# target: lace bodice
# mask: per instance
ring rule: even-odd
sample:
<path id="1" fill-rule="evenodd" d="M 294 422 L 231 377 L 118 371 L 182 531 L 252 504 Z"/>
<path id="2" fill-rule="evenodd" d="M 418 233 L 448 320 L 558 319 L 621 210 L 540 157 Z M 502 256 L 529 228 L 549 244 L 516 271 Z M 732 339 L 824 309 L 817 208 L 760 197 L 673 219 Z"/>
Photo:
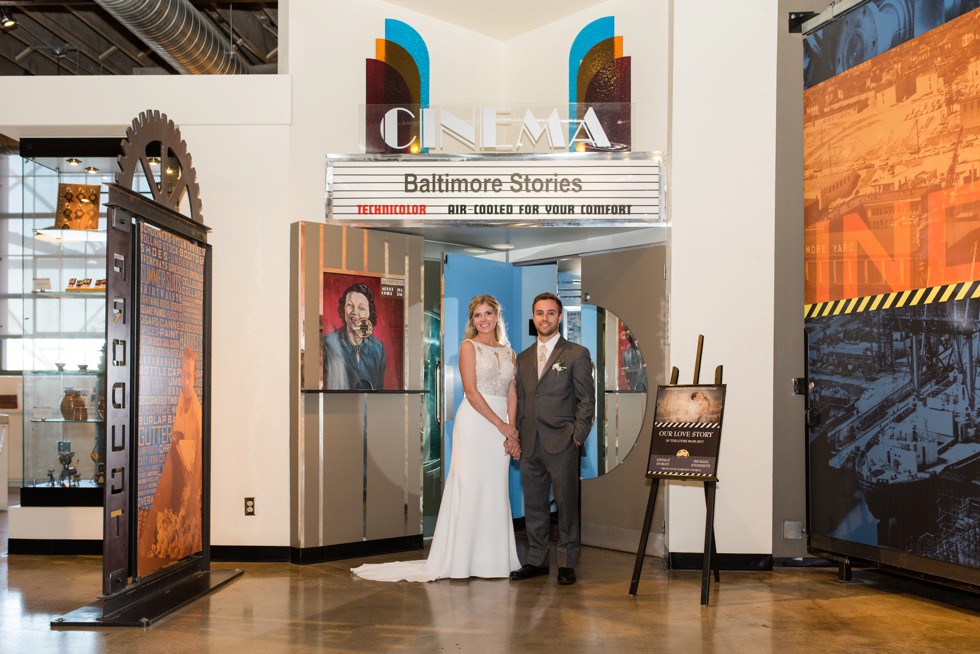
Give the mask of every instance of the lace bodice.
<path id="1" fill-rule="evenodd" d="M 467 338 L 474 345 L 476 356 L 476 367 L 477 389 L 483 396 L 507 396 L 509 386 L 515 374 L 514 355 L 512 349 L 508 346 L 495 347 L 484 345 Z"/>

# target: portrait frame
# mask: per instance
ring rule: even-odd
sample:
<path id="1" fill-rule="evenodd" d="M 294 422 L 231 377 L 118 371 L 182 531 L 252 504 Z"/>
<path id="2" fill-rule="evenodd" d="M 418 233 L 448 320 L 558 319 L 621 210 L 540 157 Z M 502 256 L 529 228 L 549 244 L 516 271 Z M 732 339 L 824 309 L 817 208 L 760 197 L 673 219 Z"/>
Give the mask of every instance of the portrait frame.
<path id="1" fill-rule="evenodd" d="M 406 390 L 404 371 L 406 306 L 405 301 L 406 280 L 404 276 L 322 269 L 320 277 L 320 388 L 327 391 L 373 392 Z M 358 293 L 373 309 L 374 321 L 369 327 L 363 314 L 350 319 L 357 324 L 349 325 L 342 316 L 340 307 L 349 290 L 365 287 L 371 291 L 368 295 Z M 346 336 L 348 327 L 353 331 L 362 330 L 359 335 Z"/>

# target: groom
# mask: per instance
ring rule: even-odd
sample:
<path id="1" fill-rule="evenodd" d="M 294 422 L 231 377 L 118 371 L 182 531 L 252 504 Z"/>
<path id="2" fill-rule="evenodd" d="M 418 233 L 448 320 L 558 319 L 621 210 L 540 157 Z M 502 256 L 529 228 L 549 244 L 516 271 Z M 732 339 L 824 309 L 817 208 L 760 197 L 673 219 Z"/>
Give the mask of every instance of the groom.
<path id="1" fill-rule="evenodd" d="M 517 357 L 518 426 L 521 450 L 520 464 L 525 506 L 525 518 L 529 547 L 523 567 L 511 573 L 511 580 L 522 580 L 548 574 L 550 553 L 550 493 L 552 489 L 558 510 L 559 538 L 557 547 L 558 583 L 564 585 L 575 584 L 575 568 L 580 549 L 579 502 L 580 474 L 579 458 L 581 446 L 590 431 L 594 418 L 595 396 L 592 361 L 588 349 L 562 338 L 558 330 L 562 315 L 562 302 L 553 293 L 540 293 L 532 303 L 532 319 L 537 331 L 537 342 Z"/>

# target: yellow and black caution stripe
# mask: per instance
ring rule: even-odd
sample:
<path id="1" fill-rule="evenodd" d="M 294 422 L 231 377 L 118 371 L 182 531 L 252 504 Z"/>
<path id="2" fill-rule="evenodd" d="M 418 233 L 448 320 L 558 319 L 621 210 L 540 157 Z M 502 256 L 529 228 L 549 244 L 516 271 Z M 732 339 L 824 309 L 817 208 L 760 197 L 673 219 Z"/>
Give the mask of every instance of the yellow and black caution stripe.
<path id="1" fill-rule="evenodd" d="M 687 421 L 679 422 L 675 421 L 663 422 L 655 422 L 655 427 L 663 429 L 692 429 L 696 428 L 704 430 L 709 429 L 721 429 L 721 423 L 705 423 L 693 421 Z"/>
<path id="2" fill-rule="evenodd" d="M 708 481 L 715 480 L 715 476 L 710 473 L 671 471 L 665 472 L 657 470 L 649 470 L 646 474 L 660 478 L 678 478 L 698 480 L 704 480 Z"/>
<path id="3" fill-rule="evenodd" d="M 842 315 L 880 310 L 972 299 L 980 297 L 980 280 L 943 285 L 860 297 L 850 298 L 812 304 L 804 305 L 804 319 Z"/>

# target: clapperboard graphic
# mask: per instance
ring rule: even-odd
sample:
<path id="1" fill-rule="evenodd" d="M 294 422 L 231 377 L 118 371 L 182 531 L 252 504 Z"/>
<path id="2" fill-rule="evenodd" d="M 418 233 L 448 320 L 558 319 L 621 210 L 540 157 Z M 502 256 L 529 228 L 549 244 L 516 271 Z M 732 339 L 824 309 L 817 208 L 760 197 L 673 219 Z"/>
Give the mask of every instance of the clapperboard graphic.
<path id="1" fill-rule="evenodd" d="M 648 477 L 683 478 L 704 481 L 715 480 L 725 397 L 725 385 L 662 385 L 658 387 L 652 440 L 647 472 Z"/>

